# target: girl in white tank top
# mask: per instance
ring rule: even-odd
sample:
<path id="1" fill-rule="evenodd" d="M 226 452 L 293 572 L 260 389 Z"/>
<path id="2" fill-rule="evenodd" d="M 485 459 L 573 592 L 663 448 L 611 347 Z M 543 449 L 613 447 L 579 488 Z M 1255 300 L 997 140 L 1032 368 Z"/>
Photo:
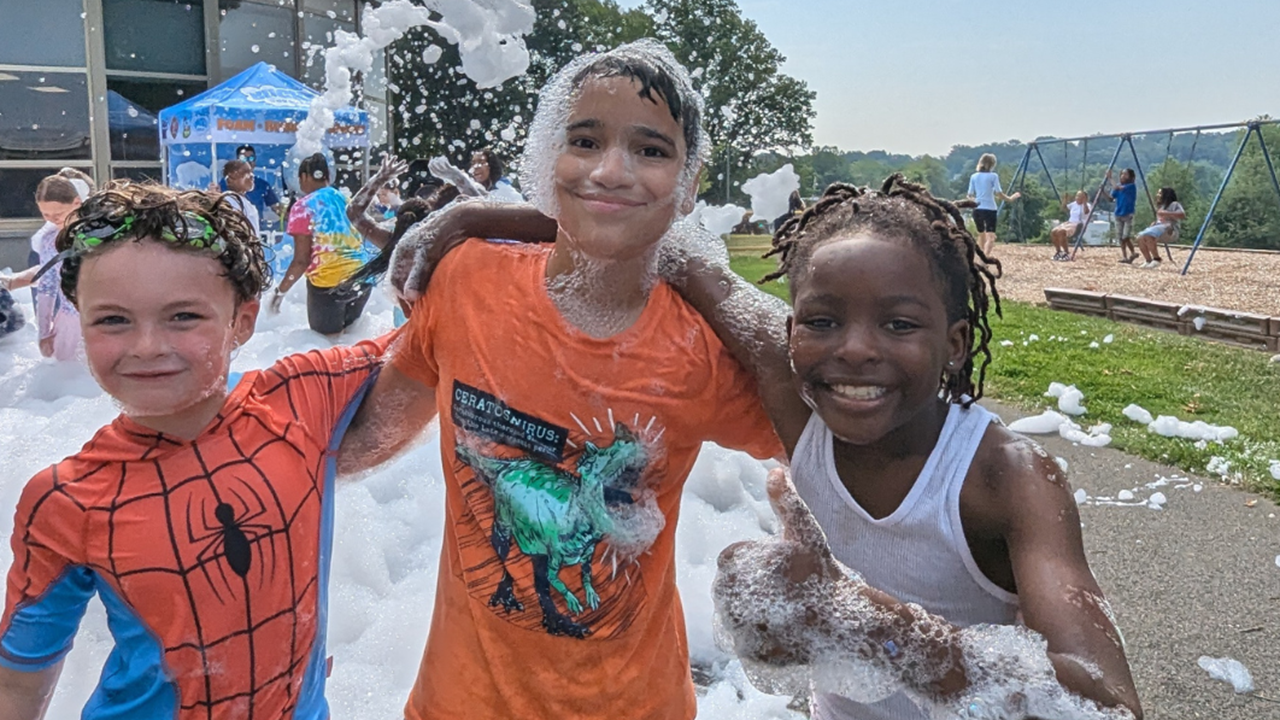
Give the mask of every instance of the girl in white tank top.
<path id="1" fill-rule="evenodd" d="M 820 691 L 813 698 L 813 717 L 823 720 L 915 720 L 929 715 L 908 696 L 948 710 L 974 712 L 972 705 L 1032 695 L 1031 715 L 1053 714 L 1082 697 L 1117 710 L 1115 718 L 1142 713 L 1118 635 L 1084 555 L 1076 506 L 1062 470 L 1037 445 L 1008 431 L 979 405 L 991 334 L 987 316 L 1000 266 L 980 253 L 955 207 L 894 175 L 878 193 L 834 184 L 813 208 L 782 227 L 774 241 L 794 297 L 787 344 L 763 342 L 769 328 L 744 322 L 742 314 L 699 307 L 728 346 L 757 374 L 763 400 L 792 460 L 795 489 L 772 477 L 770 491 L 786 531 L 780 539 L 736 546 L 723 553 L 715 589 L 719 617 L 743 659 L 775 665 L 804 664 L 820 653 L 869 647 L 902 692 L 865 697 L 863 703 Z M 1036 649 L 1042 671 L 983 676 L 983 662 L 961 652 L 981 624 L 1014 625 L 1020 615 L 1048 642 L 1048 655 Z M 696 305 L 707 304 L 724 275 L 686 279 L 685 295 Z M 778 321 L 753 300 L 755 316 Z M 754 292 L 730 279 L 731 294 Z M 974 688 L 982 679 L 1000 688 Z"/>

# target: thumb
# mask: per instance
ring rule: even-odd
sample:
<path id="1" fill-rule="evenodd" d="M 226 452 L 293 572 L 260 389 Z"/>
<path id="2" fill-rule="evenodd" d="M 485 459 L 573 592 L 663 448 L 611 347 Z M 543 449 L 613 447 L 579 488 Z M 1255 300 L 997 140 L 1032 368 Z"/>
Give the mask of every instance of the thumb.
<path id="1" fill-rule="evenodd" d="M 789 471 L 783 468 L 775 468 L 768 473 L 768 491 L 771 503 L 776 514 L 782 523 L 784 539 L 799 543 L 824 555 L 829 555 L 825 534 L 791 482 Z"/>

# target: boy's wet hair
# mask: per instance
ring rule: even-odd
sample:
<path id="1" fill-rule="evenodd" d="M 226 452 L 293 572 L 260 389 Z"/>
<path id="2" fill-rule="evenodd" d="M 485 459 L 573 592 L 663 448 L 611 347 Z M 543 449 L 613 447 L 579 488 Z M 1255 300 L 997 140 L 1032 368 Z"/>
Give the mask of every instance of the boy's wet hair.
<path id="1" fill-rule="evenodd" d="M 787 275 L 793 299 L 805 277 L 810 259 L 818 246 L 868 230 L 880 239 L 906 241 L 927 256 L 940 286 L 949 324 L 962 320 L 968 320 L 967 357 L 963 367 L 953 373 L 944 372 L 939 381 L 945 400 L 967 406 L 982 396 L 986 369 L 991 360 L 989 345 L 992 335 L 987 315 L 993 301 L 997 315 L 1001 312 L 995 281 L 1001 272 L 999 261 L 987 257 L 967 229 L 959 210 L 976 205 L 971 201 L 951 202 L 933 197 L 923 186 L 906 181 L 901 174 L 894 174 L 876 191 L 841 183 L 832 184 L 815 204 L 799 216 L 787 220 L 773 237 L 773 249 L 764 256 L 780 255 L 779 269 L 763 278 L 761 283 Z"/>
<path id="2" fill-rule="evenodd" d="M 85 200 L 58 236 L 56 244 L 61 262 L 61 286 L 64 294 L 73 304 L 78 302 L 76 293 L 81 265 L 85 258 L 121 242 L 151 240 L 172 245 L 175 250 L 215 257 L 224 268 L 224 275 L 233 286 L 238 302 L 257 299 L 270 280 L 270 270 L 260 241 L 244 214 L 222 194 L 195 190 L 180 191 L 157 184 L 116 180 Z M 144 283 L 147 268 L 138 268 L 138 273 Z"/>
<path id="3" fill-rule="evenodd" d="M 558 216 L 559 208 L 555 196 L 555 161 L 564 151 L 567 143 L 566 128 L 578 96 L 587 80 L 594 78 L 626 78 L 639 84 L 638 96 L 655 103 L 664 102 L 673 119 L 682 127 L 686 156 L 677 197 L 679 206 L 693 199 L 696 175 L 710 155 L 708 139 L 702 126 L 703 102 L 701 95 L 694 89 L 690 75 L 665 45 L 653 39 L 644 39 L 622 45 L 603 53 L 583 55 L 572 61 L 555 74 L 541 90 L 537 109 L 531 122 L 520 163 L 520 185 L 527 199 L 543 213 L 553 217 Z"/>
<path id="4" fill-rule="evenodd" d="M 623 52 L 625 46 L 616 51 L 597 56 L 577 73 L 573 80 L 573 86 L 580 89 L 588 78 L 605 78 L 622 77 L 633 81 L 639 85 L 639 96 L 656 104 L 659 99 L 666 104 L 671 117 L 680 125 L 684 134 L 687 161 L 696 159 L 698 146 L 701 141 L 701 109 L 699 103 L 693 99 L 692 87 L 682 92 L 675 75 L 661 63 L 641 52 Z"/>

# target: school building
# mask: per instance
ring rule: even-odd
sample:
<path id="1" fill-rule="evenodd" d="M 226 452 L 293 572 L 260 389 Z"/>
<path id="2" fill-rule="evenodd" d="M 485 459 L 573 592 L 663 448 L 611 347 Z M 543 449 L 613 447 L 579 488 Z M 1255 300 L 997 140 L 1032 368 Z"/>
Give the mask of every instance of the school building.
<path id="1" fill-rule="evenodd" d="M 87 171 L 100 184 L 111 178 L 160 178 L 161 156 L 156 118 L 159 111 L 202 92 L 261 60 L 318 89 L 323 83 L 323 48 L 331 45 L 334 30 L 359 31 L 361 0 L 0 0 L 0 267 L 26 267 L 28 238 L 42 223 L 32 195 L 39 180 L 67 165 Z M 371 117 L 371 147 L 383 144 L 389 131 L 384 82 L 370 77 L 363 102 Z M 380 57 L 374 67 L 384 67 Z"/>

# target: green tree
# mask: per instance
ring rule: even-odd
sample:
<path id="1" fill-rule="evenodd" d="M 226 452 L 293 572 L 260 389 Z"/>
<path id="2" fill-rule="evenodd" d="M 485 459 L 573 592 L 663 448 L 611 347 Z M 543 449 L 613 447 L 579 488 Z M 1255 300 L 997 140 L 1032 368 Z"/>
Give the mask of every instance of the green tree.
<path id="1" fill-rule="evenodd" d="M 653 34 L 652 20 L 641 10 L 621 10 L 614 0 L 532 0 L 537 16 L 533 33 L 525 39 L 532 60 L 526 74 L 491 90 L 479 90 L 461 71 L 457 47 L 439 39 L 431 29 L 419 28 L 410 32 L 390 51 L 389 76 L 398 153 L 407 158 L 447 155 L 456 163 L 467 163 L 471 151 L 489 145 L 513 160 L 522 148 L 526 128 L 536 108 L 537 92 L 561 66 L 587 50 L 602 50 Z M 429 63 L 430 55 L 439 52 L 439 59 Z"/>
<path id="2" fill-rule="evenodd" d="M 950 176 L 945 165 L 938 159 L 928 155 L 925 155 L 908 163 L 900 170 L 907 180 L 925 185 L 931 194 L 936 197 L 949 199 L 953 197 L 951 184 L 949 180 Z"/>
<path id="3" fill-rule="evenodd" d="M 784 58 L 752 21 L 744 18 L 734 0 L 648 0 L 643 7 L 654 20 L 656 34 L 691 71 L 695 86 L 704 96 L 708 110 L 704 121 L 714 150 L 707 176 L 711 182 L 705 194 L 715 203 L 726 197 L 726 183 L 730 184 L 729 198 L 741 202 L 744 196 L 736 188 L 747 178 L 755 156 L 765 152 L 782 152 L 811 145 L 814 94 L 804 82 L 778 71 Z"/>
<path id="4" fill-rule="evenodd" d="M 1227 186 L 1213 218 L 1207 242 L 1217 246 L 1263 249 L 1280 249 L 1280 200 L 1257 137 L 1251 137 Z M 1272 167 L 1280 163 L 1280 127 L 1265 124 L 1261 129 L 1271 155 Z"/>

